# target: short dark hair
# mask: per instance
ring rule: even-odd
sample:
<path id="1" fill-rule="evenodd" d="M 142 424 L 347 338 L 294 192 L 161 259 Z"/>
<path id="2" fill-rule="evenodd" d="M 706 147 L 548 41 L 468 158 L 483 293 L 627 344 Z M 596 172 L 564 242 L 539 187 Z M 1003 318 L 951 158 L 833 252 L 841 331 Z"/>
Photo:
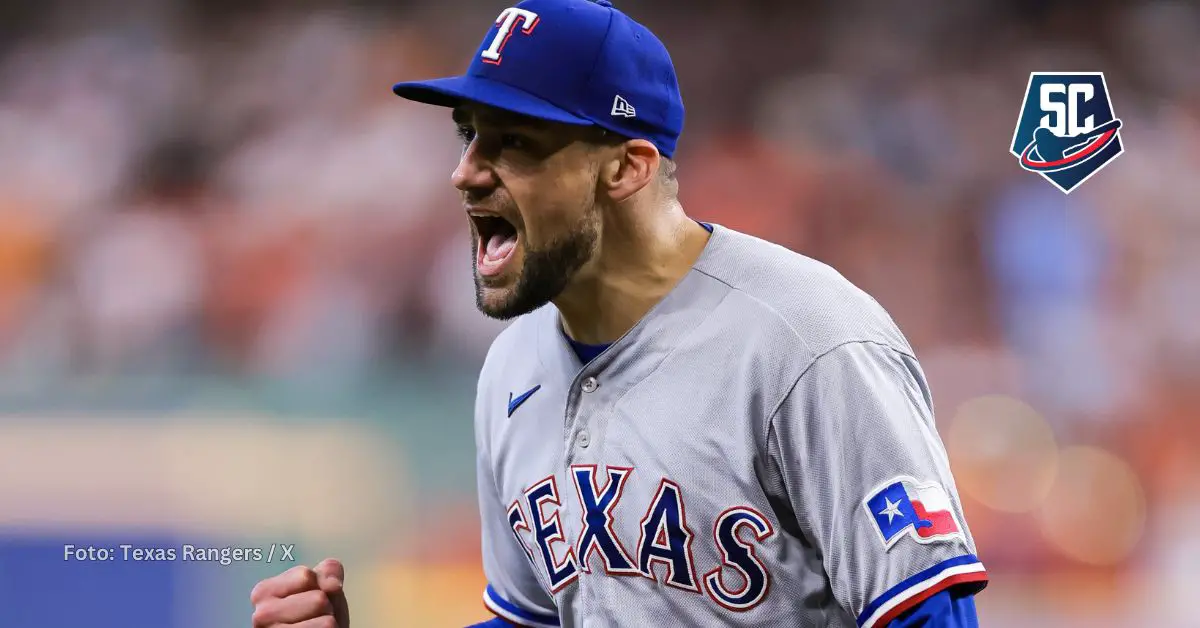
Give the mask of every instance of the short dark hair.
<path id="1" fill-rule="evenodd" d="M 673 183 L 677 182 L 676 172 L 678 167 L 675 161 L 666 157 L 662 157 L 659 168 L 659 172 L 665 181 Z"/>

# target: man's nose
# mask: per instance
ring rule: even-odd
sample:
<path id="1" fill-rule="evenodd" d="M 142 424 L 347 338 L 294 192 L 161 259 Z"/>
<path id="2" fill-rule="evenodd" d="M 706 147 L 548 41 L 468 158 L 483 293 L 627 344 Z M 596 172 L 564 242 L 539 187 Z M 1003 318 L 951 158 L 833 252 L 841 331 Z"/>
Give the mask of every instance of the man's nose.
<path id="1" fill-rule="evenodd" d="M 451 179 L 454 186 L 461 191 L 466 192 L 494 187 L 494 175 L 488 162 L 481 153 L 476 141 L 472 141 L 464 149 L 459 162 L 452 174 Z"/>

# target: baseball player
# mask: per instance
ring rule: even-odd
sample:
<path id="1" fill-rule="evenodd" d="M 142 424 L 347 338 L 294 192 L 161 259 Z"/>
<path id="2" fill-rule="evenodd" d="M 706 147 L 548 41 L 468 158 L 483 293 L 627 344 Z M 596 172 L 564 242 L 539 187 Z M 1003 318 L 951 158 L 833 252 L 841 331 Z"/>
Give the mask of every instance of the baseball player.
<path id="1" fill-rule="evenodd" d="M 473 254 L 478 307 L 490 317 L 515 320 L 495 341 L 480 372 L 475 417 L 486 607 L 497 617 L 483 625 L 547 627 L 773 626 L 975 626 L 973 595 L 987 585 L 934 421 L 931 393 L 910 345 L 881 306 L 826 265 L 762 240 L 688 217 L 677 200 L 673 160 L 685 117 L 673 64 L 664 46 L 651 32 L 603 0 L 528 0 L 499 12 L 464 76 L 395 85 L 403 98 L 451 108 L 464 148 L 451 180 L 461 193 L 474 237 Z M 297 568 L 256 587 L 255 628 L 290 626 L 347 628 L 340 564 L 324 563 L 316 570 Z"/>

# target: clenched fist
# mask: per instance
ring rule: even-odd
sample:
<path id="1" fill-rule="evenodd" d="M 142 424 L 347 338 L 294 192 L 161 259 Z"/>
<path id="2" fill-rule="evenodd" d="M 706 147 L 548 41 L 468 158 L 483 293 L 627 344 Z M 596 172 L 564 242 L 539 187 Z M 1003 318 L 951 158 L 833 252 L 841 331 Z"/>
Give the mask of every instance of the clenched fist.
<path id="1" fill-rule="evenodd" d="M 313 568 L 298 566 L 278 575 L 259 582 L 253 589 L 250 596 L 254 608 L 252 628 L 350 628 L 348 606 L 344 592 L 344 568 L 337 560 L 327 559 Z"/>

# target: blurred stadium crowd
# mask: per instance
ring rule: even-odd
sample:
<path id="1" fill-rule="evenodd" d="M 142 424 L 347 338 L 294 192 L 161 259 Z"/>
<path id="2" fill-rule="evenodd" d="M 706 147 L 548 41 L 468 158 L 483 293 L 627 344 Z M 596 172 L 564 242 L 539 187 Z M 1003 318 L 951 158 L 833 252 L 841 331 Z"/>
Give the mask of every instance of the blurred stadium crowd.
<path id="1" fill-rule="evenodd" d="M 625 2 L 625 9 L 664 38 L 678 66 L 689 118 L 678 155 L 683 204 L 690 214 L 777 241 L 835 266 L 889 309 L 912 341 L 933 384 L 938 417 L 983 559 L 995 576 L 980 602 L 989 625 L 1185 625 L 1190 594 L 1200 581 L 1200 118 L 1200 12 L 1194 3 L 956 1 L 706 2 Z M 30 414 L 64 407 L 63 398 L 101 383 L 134 408 L 139 394 L 178 395 L 213 377 L 249 386 L 284 385 L 350 398 L 367 382 L 457 373 L 468 384 L 499 324 L 474 311 L 466 224 L 448 179 L 459 150 L 447 112 L 403 103 L 388 90 L 394 81 L 460 72 L 500 5 L 480 0 L 325 3 L 320 2 L 91 1 L 2 5 L 0 23 L 0 410 Z M 1008 150 L 1030 70 L 1104 70 L 1127 152 L 1068 197 L 1018 165 Z M 446 508 L 474 516 L 468 465 Z M 431 385 L 421 394 L 472 397 L 471 389 Z M 432 413 L 404 420 L 466 423 L 471 417 Z M 449 445 L 470 457 L 470 437 Z M 169 394 L 147 381 L 170 381 Z"/>

